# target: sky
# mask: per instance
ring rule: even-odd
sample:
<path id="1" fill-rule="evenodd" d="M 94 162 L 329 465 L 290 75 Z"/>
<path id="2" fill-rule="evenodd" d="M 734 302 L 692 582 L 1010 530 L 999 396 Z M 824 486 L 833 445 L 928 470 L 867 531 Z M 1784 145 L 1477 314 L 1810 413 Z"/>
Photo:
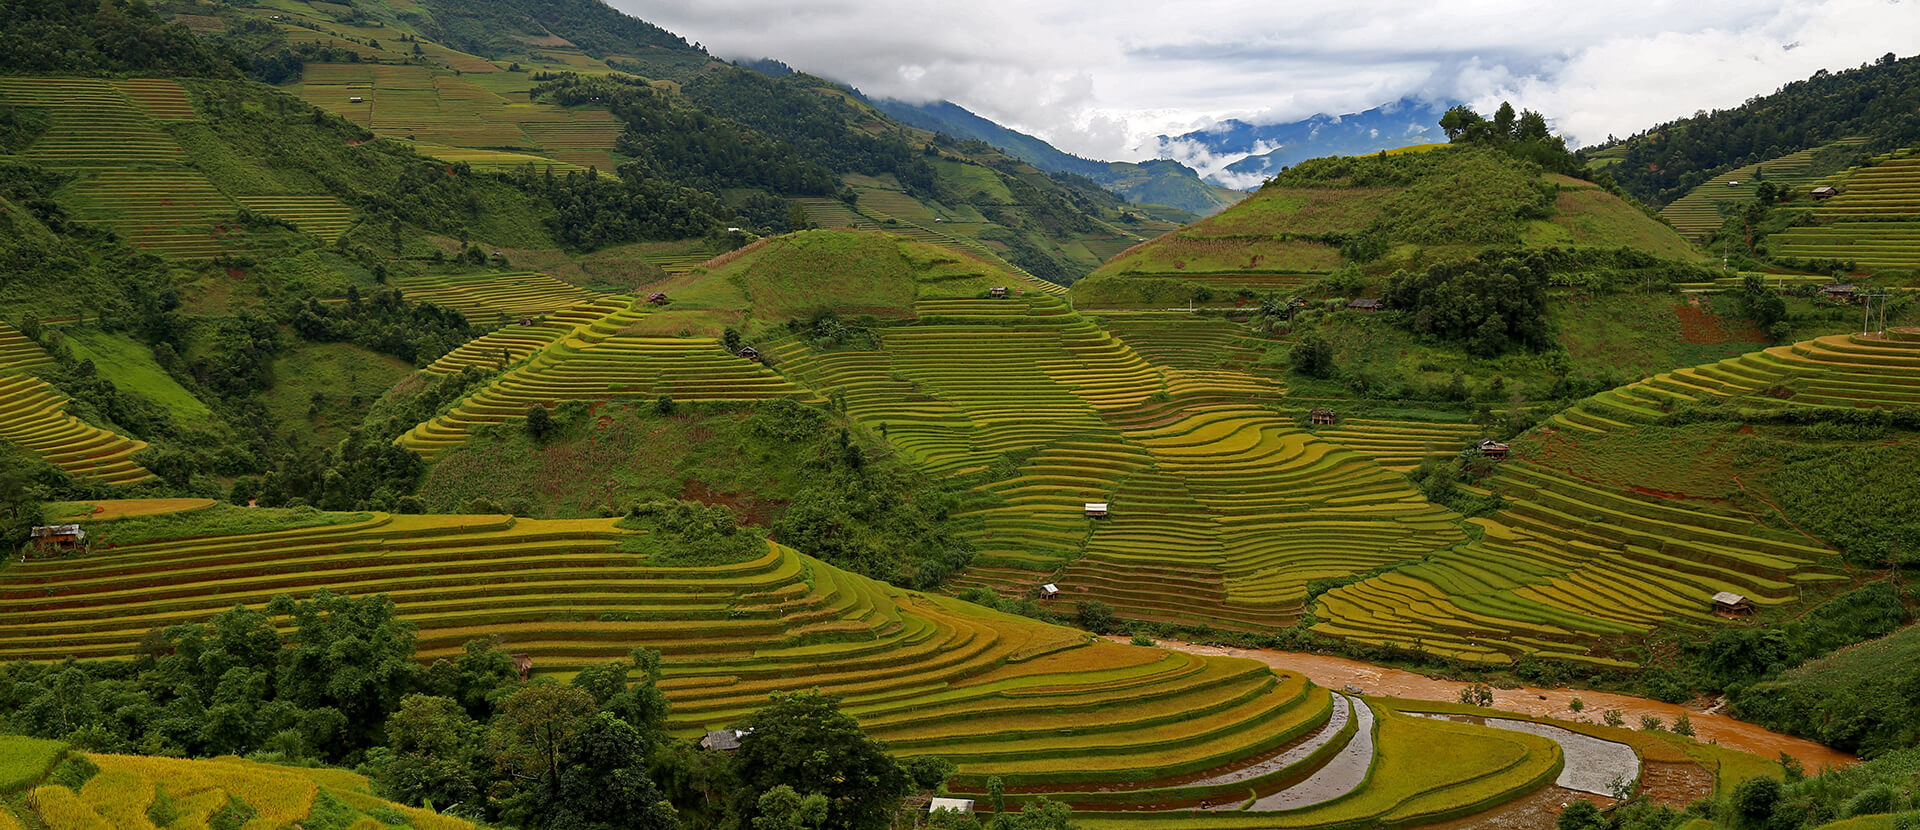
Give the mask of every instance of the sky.
<path id="1" fill-rule="evenodd" d="M 1510 0 L 1181 0 L 808 0 L 609 0 L 613 6 L 678 33 L 724 59 L 774 58 L 807 72 L 850 84 L 870 95 L 914 101 L 950 100 L 1000 123 L 1043 137 L 1068 152 L 1105 160 L 1139 160 L 1157 155 L 1160 135 L 1176 135 L 1234 118 L 1253 123 L 1286 123 L 1318 113 L 1349 114 L 1406 97 L 1467 102 L 1489 112 L 1503 100 L 1542 112 L 1577 147 L 1704 110 L 1729 107 L 1816 72 L 1859 66 L 1891 51 L 1909 57 L 1920 43 L 1920 0 L 1656 0 L 1553 2 Z"/>

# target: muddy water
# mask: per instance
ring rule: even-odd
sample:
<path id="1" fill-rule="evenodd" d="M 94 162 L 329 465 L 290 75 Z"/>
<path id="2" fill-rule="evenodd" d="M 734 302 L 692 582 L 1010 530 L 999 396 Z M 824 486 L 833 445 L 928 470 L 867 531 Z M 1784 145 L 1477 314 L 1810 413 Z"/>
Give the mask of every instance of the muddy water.
<path id="1" fill-rule="evenodd" d="M 1619 710 L 1629 725 L 1637 725 L 1642 715 L 1653 715 L 1670 725 L 1681 712 L 1687 712 L 1699 740 L 1773 759 L 1782 751 L 1800 760 L 1809 772 L 1857 763 L 1856 757 L 1806 740 L 1775 733 L 1752 724 L 1654 700 L 1595 691 L 1522 687 L 1514 689 L 1494 689 L 1492 708 L 1542 717 L 1599 723 L 1605 711 Z M 1324 687 L 1338 691 L 1351 683 L 1366 694 L 1455 703 L 1466 682 L 1434 679 L 1413 672 L 1377 666 L 1343 658 L 1302 653 L 1216 647 L 1168 640 L 1159 642 L 1162 647 L 1198 654 L 1245 657 L 1298 673 Z M 1586 705 L 1583 713 L 1574 713 L 1568 705 L 1576 696 Z"/>
<path id="2" fill-rule="evenodd" d="M 1374 756 L 1373 732 L 1374 718 L 1372 710 L 1362 702 L 1343 695 L 1357 720 L 1355 732 L 1349 742 L 1323 767 L 1301 782 L 1284 790 L 1258 799 L 1249 807 L 1253 811 L 1277 811 L 1298 809 L 1330 801 L 1350 793 L 1364 782 Z M 1237 809 L 1237 806 L 1221 805 L 1218 810 Z"/>

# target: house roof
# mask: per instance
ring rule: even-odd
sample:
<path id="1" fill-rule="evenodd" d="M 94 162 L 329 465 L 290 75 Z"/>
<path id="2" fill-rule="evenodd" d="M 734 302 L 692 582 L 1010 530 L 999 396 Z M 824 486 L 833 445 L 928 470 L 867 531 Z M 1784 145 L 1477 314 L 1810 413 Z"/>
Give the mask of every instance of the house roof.
<path id="1" fill-rule="evenodd" d="M 945 810 L 950 811 L 966 813 L 972 812 L 974 804 L 973 799 L 967 799 L 943 797 L 935 797 L 930 800 L 928 808 L 931 813 Z"/>
<path id="2" fill-rule="evenodd" d="M 1856 286 L 1852 284 L 1841 284 L 1836 283 L 1822 286 L 1822 290 L 1831 293 L 1840 293 L 1844 292 L 1849 293 L 1854 291 Z"/>
<path id="3" fill-rule="evenodd" d="M 1040 587 L 1043 593 L 1058 593 L 1057 585 L 1053 583 L 1048 583 Z"/>
<path id="4" fill-rule="evenodd" d="M 1835 187 L 1823 185 L 1812 189 L 1811 193 L 1830 193 L 1837 192 Z"/>
<path id="5" fill-rule="evenodd" d="M 1351 301 L 1348 305 L 1349 308 L 1372 308 L 1376 309 L 1384 306 L 1381 300 L 1369 298 L 1359 298 Z"/>
<path id="6" fill-rule="evenodd" d="M 1479 442 L 1477 446 L 1482 449 L 1508 449 L 1508 445 L 1491 439 L 1486 439 Z"/>
<path id="7" fill-rule="evenodd" d="M 1330 416 L 1335 414 L 1334 409 L 1323 407 L 1316 407 L 1310 410 L 1310 415 L 1317 416 L 1325 415 Z"/>
<path id="8" fill-rule="evenodd" d="M 722 729 L 708 732 L 700 742 L 700 746 L 705 749 L 726 751 L 737 750 L 740 746 L 739 739 L 750 733 L 751 730 Z"/>
<path id="9" fill-rule="evenodd" d="M 517 653 L 510 655 L 517 671 L 522 672 L 529 671 L 533 666 L 533 661 L 530 655 L 525 653 Z"/>
<path id="10" fill-rule="evenodd" d="M 1733 606 L 1743 604 L 1747 602 L 1747 598 L 1742 595 L 1736 593 L 1725 591 L 1716 593 L 1713 597 L 1713 601 L 1717 604 Z"/>
<path id="11" fill-rule="evenodd" d="M 1085 504 L 1085 509 L 1091 511 L 1106 511 L 1109 507 L 1109 503 L 1099 502 L 1089 502 Z"/>
<path id="12" fill-rule="evenodd" d="M 34 527 L 31 532 L 32 538 L 41 538 L 51 536 L 77 536 L 84 537 L 84 531 L 79 524 L 64 524 L 66 525 L 42 526 Z"/>

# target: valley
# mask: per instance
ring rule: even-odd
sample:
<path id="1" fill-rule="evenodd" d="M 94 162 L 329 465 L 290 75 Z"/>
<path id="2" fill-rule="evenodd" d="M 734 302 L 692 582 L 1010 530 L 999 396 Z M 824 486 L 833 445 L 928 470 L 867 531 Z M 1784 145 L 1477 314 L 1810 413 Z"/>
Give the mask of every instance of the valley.
<path id="1" fill-rule="evenodd" d="M 0 56 L 0 736 L 0 828 L 879 828 L 1904 828 L 1917 813 L 1913 570 L 1920 561 L 1920 317 L 1910 239 L 1914 136 L 1874 106 L 1766 156 L 1673 162 L 1659 134 L 1572 150 L 1540 113 L 1450 108 L 1430 128 L 1448 140 L 1356 156 L 1261 156 L 1266 183 L 1245 195 L 1153 163 L 1103 168 L 961 110 L 901 105 L 776 63 L 737 64 L 595 0 L 110 3 L 0 21 L 10 44 L 58 32 L 68 46 Z M 1913 58 L 1857 71 L 1903 78 Z"/>

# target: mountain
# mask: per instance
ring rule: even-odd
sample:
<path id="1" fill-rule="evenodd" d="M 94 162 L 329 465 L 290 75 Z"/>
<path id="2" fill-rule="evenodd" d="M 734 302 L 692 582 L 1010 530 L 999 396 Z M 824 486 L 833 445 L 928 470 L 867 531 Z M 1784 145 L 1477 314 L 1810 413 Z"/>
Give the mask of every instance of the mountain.
<path id="1" fill-rule="evenodd" d="M 1869 65 L 1833 72 L 1822 70 L 1807 79 L 1786 84 L 1771 94 L 1755 97 L 1739 106 L 1664 123 L 1620 141 L 1583 150 L 1595 166 L 1605 168 L 1622 188 L 1646 203 L 1663 207 L 1724 172 L 1852 138 L 1864 139 L 1854 156 L 1885 153 L 1920 139 L 1920 55 L 1900 59 L 1891 51 Z"/>
<path id="2" fill-rule="evenodd" d="M 1189 160 L 1205 159 L 1213 170 L 1205 177 L 1208 181 L 1239 188 L 1251 187 L 1280 169 L 1310 158 L 1335 155 L 1355 155 L 1447 140 L 1437 123 L 1452 103 L 1405 99 L 1358 113 L 1342 115 L 1319 114 L 1296 122 L 1256 125 L 1232 118 L 1207 128 L 1175 136 L 1160 135 L 1158 153 L 1164 157 Z"/>
<path id="3" fill-rule="evenodd" d="M 1238 192 L 1202 181 L 1195 171 L 1174 161 L 1161 160 L 1139 163 L 1093 161 L 1061 151 L 1044 140 L 998 124 L 949 101 L 914 103 L 880 98 L 871 103 L 903 123 L 965 139 L 979 140 L 1049 172 L 1084 176 L 1136 203 L 1168 205 L 1203 217 L 1214 214 L 1242 198 Z"/>

